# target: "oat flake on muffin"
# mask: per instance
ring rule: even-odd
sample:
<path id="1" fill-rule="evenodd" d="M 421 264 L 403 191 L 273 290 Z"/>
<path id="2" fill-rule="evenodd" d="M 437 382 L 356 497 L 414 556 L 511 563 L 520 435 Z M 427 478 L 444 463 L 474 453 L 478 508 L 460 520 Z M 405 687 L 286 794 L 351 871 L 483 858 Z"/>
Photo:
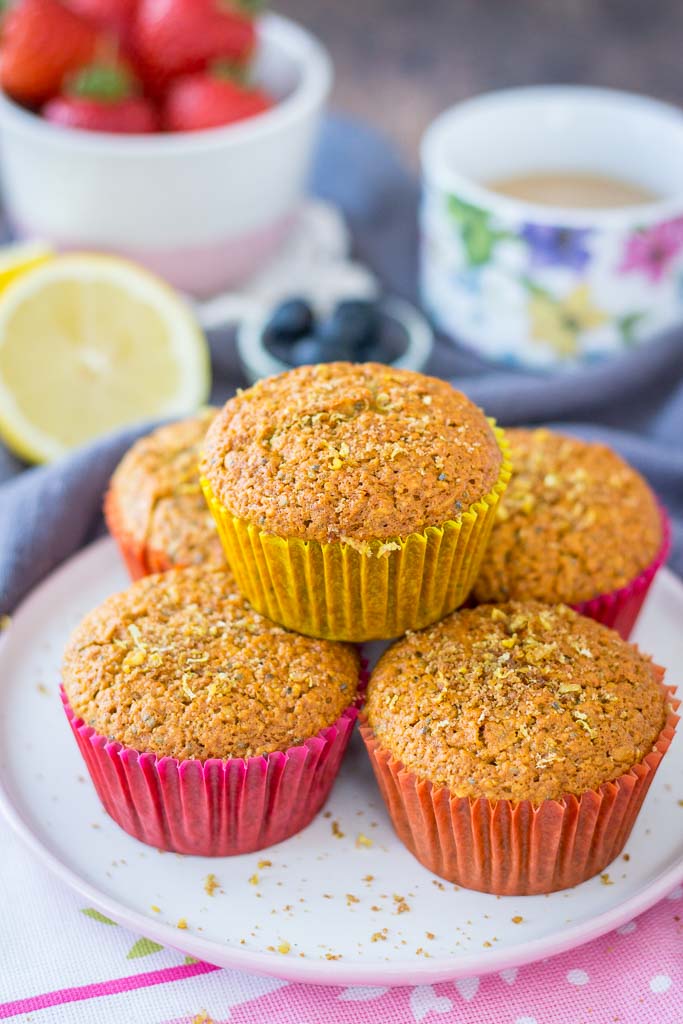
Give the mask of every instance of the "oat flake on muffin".
<path id="1" fill-rule="evenodd" d="M 436 625 L 398 641 L 381 658 L 370 680 L 366 710 L 368 721 L 379 744 L 409 770 L 460 797 L 541 801 L 589 791 L 627 772 L 651 751 L 666 719 L 666 700 L 650 659 L 625 642 L 616 633 L 562 605 L 550 606 L 535 602 L 512 602 L 499 606 L 485 605 L 457 612 Z"/>
<path id="2" fill-rule="evenodd" d="M 171 567 L 198 564 L 221 566 L 225 561 L 214 523 L 201 492 L 198 469 L 201 449 L 207 429 L 217 411 L 210 408 L 197 416 L 163 426 L 137 441 L 125 455 L 113 475 L 106 503 L 107 517 L 110 529 L 122 547 L 132 543 L 140 553 L 141 568 L 136 573 L 163 571 Z"/>
<path id="3" fill-rule="evenodd" d="M 263 381 L 229 401 L 208 431 L 203 469 L 215 496 L 232 514 L 278 536 L 323 542 L 344 541 L 354 544 L 405 536 L 458 518 L 468 507 L 491 491 L 498 479 L 503 458 L 493 430 L 477 406 L 446 382 L 411 371 L 393 369 L 380 364 L 332 363 L 305 367 Z"/>
<path id="4" fill-rule="evenodd" d="M 72 636 L 63 661 L 63 684 L 73 712 L 96 732 L 137 750 L 180 759 L 250 757 L 295 746 L 334 723 L 355 700 L 358 677 L 358 653 L 352 647 L 290 633 L 254 612 L 236 590 L 227 572 L 192 567 L 145 578 L 107 600 L 85 618 Z"/>

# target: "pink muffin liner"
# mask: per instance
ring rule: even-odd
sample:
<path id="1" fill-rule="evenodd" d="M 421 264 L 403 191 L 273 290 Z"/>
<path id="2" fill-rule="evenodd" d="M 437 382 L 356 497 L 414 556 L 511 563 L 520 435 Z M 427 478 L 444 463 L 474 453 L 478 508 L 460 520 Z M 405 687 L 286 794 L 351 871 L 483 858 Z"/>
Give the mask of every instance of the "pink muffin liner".
<path id="1" fill-rule="evenodd" d="M 662 525 L 662 543 L 658 552 L 652 562 L 628 584 L 624 587 L 572 605 L 576 611 L 601 623 L 617 631 L 627 641 L 633 629 L 656 573 L 667 560 L 671 545 L 671 531 L 668 515 L 661 504 L 659 507 Z"/>
<path id="2" fill-rule="evenodd" d="M 247 758 L 184 760 L 144 753 L 105 738 L 75 715 L 62 686 L 60 695 L 73 733 L 105 810 L 125 831 L 145 843 L 167 851 L 204 856 L 228 856 L 253 852 L 285 840 L 308 825 L 327 800 L 354 728 L 362 696 L 333 723 L 300 745 L 266 755 Z"/>

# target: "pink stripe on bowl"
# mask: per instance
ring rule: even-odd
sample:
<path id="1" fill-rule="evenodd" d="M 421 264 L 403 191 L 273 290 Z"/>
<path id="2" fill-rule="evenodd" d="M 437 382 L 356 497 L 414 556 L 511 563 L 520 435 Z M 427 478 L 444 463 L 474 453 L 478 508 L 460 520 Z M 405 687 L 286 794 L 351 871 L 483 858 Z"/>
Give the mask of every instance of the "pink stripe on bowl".
<path id="1" fill-rule="evenodd" d="M 62 686 L 60 695 L 73 733 L 105 810 L 129 834 L 149 845 L 179 853 L 206 856 L 226 856 L 252 852 L 280 842 L 306 827 L 326 802 L 338 772 L 358 714 L 357 706 L 348 707 L 332 725 L 287 751 L 243 759 L 179 760 L 140 752 L 98 734 L 75 715 Z"/>
<path id="2" fill-rule="evenodd" d="M 664 506 L 659 506 L 662 525 L 662 544 L 657 554 L 651 563 L 627 585 L 618 589 L 572 605 L 576 611 L 601 623 L 617 631 L 625 641 L 629 638 L 656 574 L 668 558 L 671 545 L 671 529 L 669 519 Z"/>
<path id="3" fill-rule="evenodd" d="M 297 210 L 275 222 L 240 236 L 221 239 L 201 245 L 150 247 L 131 244 L 113 245 L 103 240 L 72 238 L 47 238 L 60 251 L 94 251 L 112 253 L 136 262 L 165 279 L 173 286 L 199 298 L 206 298 L 243 284 L 264 267 L 275 256 L 296 223 Z M 39 226 L 13 221 L 13 235 L 23 239 L 46 238 L 46 234 Z"/>

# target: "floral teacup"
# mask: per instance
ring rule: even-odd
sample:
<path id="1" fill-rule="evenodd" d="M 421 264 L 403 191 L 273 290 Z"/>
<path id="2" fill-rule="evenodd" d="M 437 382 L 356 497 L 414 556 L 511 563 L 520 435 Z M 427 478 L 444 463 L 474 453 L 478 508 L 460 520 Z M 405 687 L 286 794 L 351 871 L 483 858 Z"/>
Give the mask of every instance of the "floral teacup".
<path id="1" fill-rule="evenodd" d="M 443 331 L 488 359 L 545 369 L 599 359 L 648 340 L 661 330 L 683 320 L 683 112 L 648 98 L 609 90 L 554 85 L 493 93 L 465 102 L 442 114 L 427 131 L 422 148 L 423 174 L 421 283 L 423 304 Z M 485 183 L 519 175 L 549 171 L 598 175 L 635 184 L 661 199 L 617 208 L 568 208 L 529 203 L 491 191 Z"/>

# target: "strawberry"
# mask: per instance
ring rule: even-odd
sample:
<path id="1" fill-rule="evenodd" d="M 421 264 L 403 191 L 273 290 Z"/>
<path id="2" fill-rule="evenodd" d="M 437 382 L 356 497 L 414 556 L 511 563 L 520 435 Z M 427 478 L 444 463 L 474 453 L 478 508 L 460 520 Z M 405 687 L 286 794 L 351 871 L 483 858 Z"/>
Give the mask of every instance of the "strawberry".
<path id="1" fill-rule="evenodd" d="M 69 82 L 63 94 L 50 100 L 43 108 L 42 112 L 45 119 L 60 126 L 92 131 L 135 134 L 149 133 L 158 130 L 158 117 L 153 104 L 147 99 L 138 95 L 135 81 L 128 70 L 122 65 L 92 65 L 82 71 Z"/>
<path id="2" fill-rule="evenodd" d="M 166 129 L 172 131 L 196 131 L 225 125 L 252 117 L 267 110 L 273 105 L 271 100 L 263 91 L 241 85 L 228 75 L 215 71 L 211 72 L 200 72 L 182 77 L 172 82 L 168 90 L 163 111 L 163 122 Z"/>
<path id="3" fill-rule="evenodd" d="M 19 0 L 7 13 L 3 31 L 2 51 L 0 58 L 0 85 L 16 100 L 32 105 L 38 105 L 58 93 L 66 76 L 82 67 L 92 60 L 98 47 L 99 37 L 97 29 L 58 0 Z"/>
<path id="4" fill-rule="evenodd" d="M 125 37 L 131 28 L 138 4 L 138 0 L 67 0 L 70 8 L 97 26 L 114 32 L 121 37 Z"/>
<path id="5" fill-rule="evenodd" d="M 147 73 L 145 77 L 155 76 L 159 87 L 163 88 L 168 80 L 176 76 L 202 70 L 214 59 L 223 59 L 238 63 L 244 63 L 253 52 L 256 36 L 252 18 L 239 9 L 234 0 L 140 0 L 133 35 L 134 49 Z"/>

